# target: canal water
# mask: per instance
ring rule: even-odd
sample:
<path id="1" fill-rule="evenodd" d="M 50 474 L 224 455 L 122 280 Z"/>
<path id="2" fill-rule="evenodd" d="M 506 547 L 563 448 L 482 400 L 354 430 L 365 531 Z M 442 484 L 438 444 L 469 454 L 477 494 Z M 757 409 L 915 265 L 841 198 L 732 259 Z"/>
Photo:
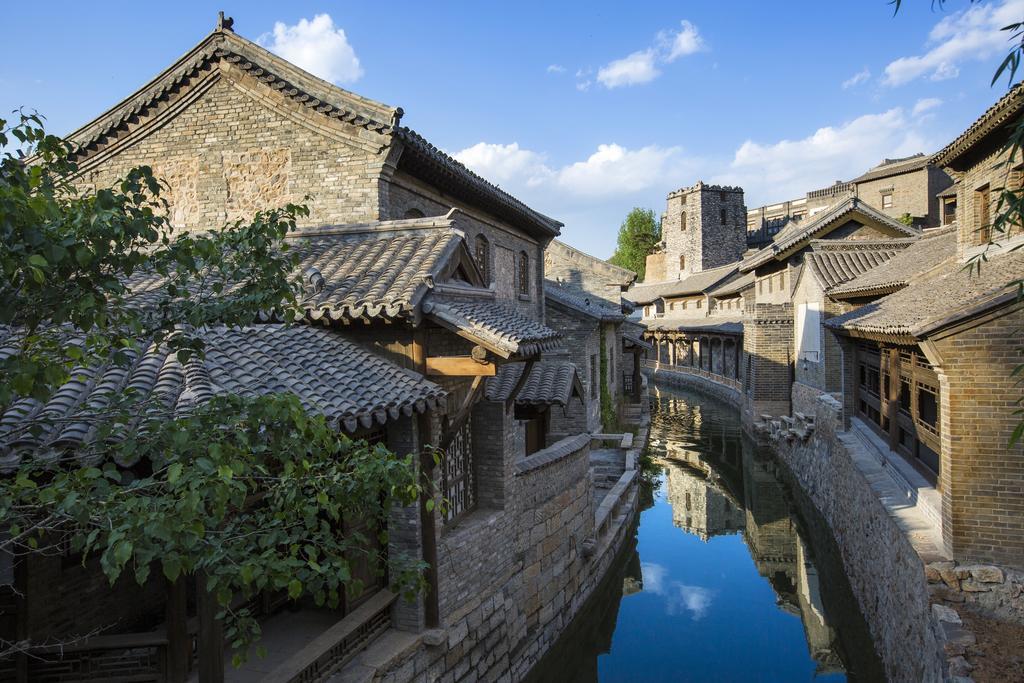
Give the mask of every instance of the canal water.
<path id="1" fill-rule="evenodd" d="M 736 409 L 695 392 L 652 386 L 652 419 L 639 518 L 635 533 L 600 586 L 558 642 L 532 672 L 528 680 L 576 683 L 635 681 L 879 681 L 881 670 L 826 526 L 802 500 L 802 493 L 786 483 L 788 476 L 768 452 L 762 452 L 742 433 Z"/>

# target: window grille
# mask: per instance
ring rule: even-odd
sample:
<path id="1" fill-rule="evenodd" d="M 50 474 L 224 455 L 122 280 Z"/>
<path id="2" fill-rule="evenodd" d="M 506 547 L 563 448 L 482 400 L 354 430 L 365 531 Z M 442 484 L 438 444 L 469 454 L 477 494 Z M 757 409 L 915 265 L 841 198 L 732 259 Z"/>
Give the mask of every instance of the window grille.
<path id="1" fill-rule="evenodd" d="M 473 470 L 471 423 L 468 419 L 454 435 L 445 453 L 441 469 L 441 491 L 445 502 L 444 511 L 444 525 L 452 524 L 476 507 L 476 483 Z"/>

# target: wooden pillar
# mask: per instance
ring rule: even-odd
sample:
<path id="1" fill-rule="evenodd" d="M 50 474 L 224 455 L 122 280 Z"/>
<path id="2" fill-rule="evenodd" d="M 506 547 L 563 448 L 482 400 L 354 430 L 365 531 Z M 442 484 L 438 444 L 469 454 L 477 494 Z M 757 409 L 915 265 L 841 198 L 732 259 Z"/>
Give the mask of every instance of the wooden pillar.
<path id="1" fill-rule="evenodd" d="M 185 577 L 179 576 L 177 580 L 173 582 L 168 581 L 166 585 L 166 633 L 168 641 L 167 652 L 167 683 L 184 683 L 188 676 L 191 656 L 191 644 L 187 626 L 187 587 Z"/>
<path id="2" fill-rule="evenodd" d="M 214 595 L 206 590 L 206 575 L 199 572 L 196 576 L 197 608 L 199 624 L 198 642 L 198 663 L 199 683 L 224 683 L 224 641 L 222 624 L 217 617 L 219 606 Z"/>
<path id="3" fill-rule="evenodd" d="M 636 401 L 640 401 L 640 394 L 641 376 L 640 365 L 642 353 L 642 349 L 637 348 L 634 352 L 633 375 L 633 396 Z"/>
<path id="4" fill-rule="evenodd" d="M 439 624 L 439 604 L 438 593 L 439 589 L 437 545 L 435 521 L 435 507 L 428 508 L 427 502 L 434 497 L 434 459 L 431 453 L 427 452 L 426 447 L 430 442 L 431 433 L 430 412 L 419 414 L 417 423 L 419 436 L 420 454 L 419 466 L 423 491 L 420 496 L 421 542 L 423 553 L 423 560 L 428 564 L 423 574 L 427 585 L 427 592 L 424 598 L 424 619 L 427 628 L 436 628 Z"/>

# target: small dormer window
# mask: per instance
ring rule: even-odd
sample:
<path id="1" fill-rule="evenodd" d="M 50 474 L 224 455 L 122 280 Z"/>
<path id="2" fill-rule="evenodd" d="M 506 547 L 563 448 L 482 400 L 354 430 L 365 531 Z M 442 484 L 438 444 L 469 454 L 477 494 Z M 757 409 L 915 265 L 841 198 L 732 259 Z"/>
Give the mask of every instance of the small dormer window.
<path id="1" fill-rule="evenodd" d="M 882 208 L 885 209 L 889 209 L 893 208 L 893 195 L 890 191 L 889 193 L 882 194 L 881 198 Z"/>

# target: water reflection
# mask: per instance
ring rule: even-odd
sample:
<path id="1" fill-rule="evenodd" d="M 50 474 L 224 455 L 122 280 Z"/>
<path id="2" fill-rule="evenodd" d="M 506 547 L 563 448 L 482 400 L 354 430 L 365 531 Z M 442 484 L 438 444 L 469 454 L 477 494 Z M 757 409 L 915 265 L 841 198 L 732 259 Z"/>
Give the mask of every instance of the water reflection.
<path id="1" fill-rule="evenodd" d="M 653 496 L 640 518 L 635 541 L 621 556 L 608 577 L 567 632 L 530 676 L 533 681 L 751 681 L 846 680 L 855 671 L 869 673 L 855 678 L 868 680 L 876 669 L 874 654 L 857 647 L 853 658 L 844 655 L 844 644 L 868 642 L 862 618 L 848 608 L 854 603 L 827 541 L 806 539 L 805 527 L 775 464 L 743 436 L 734 410 L 697 395 L 654 387 L 652 399 L 652 427 L 649 451 L 656 466 L 650 474 Z M 824 559 L 830 581 L 822 581 L 815 559 Z"/>

